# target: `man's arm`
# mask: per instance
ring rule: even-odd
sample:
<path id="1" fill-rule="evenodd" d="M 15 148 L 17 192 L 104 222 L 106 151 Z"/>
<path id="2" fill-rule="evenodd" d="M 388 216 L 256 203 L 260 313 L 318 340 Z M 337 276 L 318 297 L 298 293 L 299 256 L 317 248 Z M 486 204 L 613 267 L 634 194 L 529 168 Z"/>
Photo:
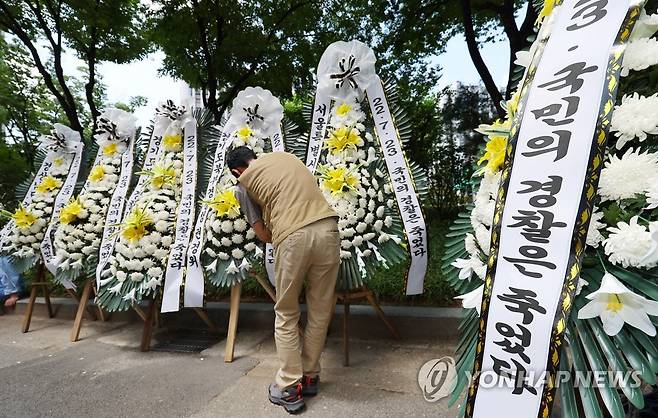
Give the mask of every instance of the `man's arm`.
<path id="1" fill-rule="evenodd" d="M 256 202 L 253 201 L 242 186 L 238 185 L 236 189 L 236 196 L 240 204 L 242 213 L 244 213 L 248 223 L 250 224 L 260 241 L 267 243 L 271 243 L 271 233 L 266 227 L 262 219 L 262 213 L 261 209 Z"/>
<path id="2" fill-rule="evenodd" d="M 263 221 L 261 220 L 257 220 L 252 226 L 253 229 L 256 235 L 259 239 L 261 241 L 265 243 L 271 243 L 271 235 L 270 231 L 266 228 Z"/>

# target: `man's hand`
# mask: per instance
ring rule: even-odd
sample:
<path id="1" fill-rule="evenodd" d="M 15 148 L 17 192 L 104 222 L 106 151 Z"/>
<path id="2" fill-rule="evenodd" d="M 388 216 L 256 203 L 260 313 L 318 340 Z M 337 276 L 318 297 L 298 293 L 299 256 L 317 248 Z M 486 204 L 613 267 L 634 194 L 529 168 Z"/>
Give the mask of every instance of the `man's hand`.
<path id="1" fill-rule="evenodd" d="M 262 220 L 257 220 L 252 226 L 253 229 L 256 235 L 259 239 L 261 241 L 265 243 L 271 243 L 271 235 L 270 231 L 266 228 Z"/>

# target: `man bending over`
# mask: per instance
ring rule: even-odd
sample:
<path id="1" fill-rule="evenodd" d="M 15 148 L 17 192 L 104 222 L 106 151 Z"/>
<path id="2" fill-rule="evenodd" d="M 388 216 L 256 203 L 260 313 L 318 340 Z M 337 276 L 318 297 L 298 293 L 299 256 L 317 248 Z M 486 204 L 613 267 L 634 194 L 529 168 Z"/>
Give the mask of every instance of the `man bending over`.
<path id="1" fill-rule="evenodd" d="M 253 151 L 247 147 L 237 147 L 227 155 L 227 165 L 239 181 L 236 193 L 243 212 L 260 240 L 264 242 L 272 242 L 275 249 L 275 281 L 276 285 L 275 322 L 275 340 L 280 366 L 274 382 L 269 387 L 269 398 L 272 403 L 283 406 L 290 413 L 300 412 L 305 406 L 303 397 L 316 395 L 318 389 L 320 365 L 319 361 L 333 309 L 335 288 L 340 260 L 340 242 L 337 226 L 337 215 L 330 207 L 309 170 L 300 160 L 291 154 L 282 152 L 274 152 L 263 155 L 257 159 Z M 298 327 L 300 315 L 299 296 L 305 281 L 308 320 L 301 342 Z"/>

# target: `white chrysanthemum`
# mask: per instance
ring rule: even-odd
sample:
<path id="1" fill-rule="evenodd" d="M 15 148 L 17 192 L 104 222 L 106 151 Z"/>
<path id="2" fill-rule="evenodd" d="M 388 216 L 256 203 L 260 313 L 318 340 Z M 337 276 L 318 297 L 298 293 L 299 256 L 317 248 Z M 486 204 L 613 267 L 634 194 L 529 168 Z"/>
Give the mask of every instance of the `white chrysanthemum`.
<path id="1" fill-rule="evenodd" d="M 217 255 L 217 256 L 220 260 L 224 260 L 225 261 L 229 259 L 230 258 L 228 254 L 223 252 L 219 252 Z"/>
<path id="2" fill-rule="evenodd" d="M 160 260 L 164 259 L 168 256 L 169 252 L 167 249 L 158 249 L 153 254 L 155 258 Z"/>
<path id="3" fill-rule="evenodd" d="M 482 199 L 488 198 L 495 200 L 499 186 L 502 170 L 495 173 L 490 173 L 489 171 L 485 171 L 479 186 L 476 196 Z"/>
<path id="4" fill-rule="evenodd" d="M 474 255 L 479 253 L 477 246 L 475 236 L 471 233 L 467 233 L 464 241 L 466 250 L 470 255 Z"/>
<path id="5" fill-rule="evenodd" d="M 233 222 L 234 221 L 226 220 L 221 223 L 221 228 L 222 232 L 227 233 L 227 234 L 232 232 L 233 230 Z"/>
<path id="6" fill-rule="evenodd" d="M 638 71 L 643 70 L 651 66 L 658 64 L 658 40 L 650 38 L 641 38 L 628 43 L 625 50 L 623 60 L 621 75 L 623 76 L 627 76 L 630 70 Z"/>
<path id="7" fill-rule="evenodd" d="M 653 182 L 646 191 L 647 205 L 647 209 L 655 209 L 658 205 L 658 182 Z"/>
<path id="8" fill-rule="evenodd" d="M 244 219 L 241 218 L 234 220 L 233 225 L 234 229 L 238 232 L 242 232 L 246 230 L 249 225 L 247 223 Z"/>
<path id="9" fill-rule="evenodd" d="M 235 244 L 240 244 L 244 241 L 244 237 L 242 235 L 238 234 L 233 234 L 231 238 L 231 241 Z"/>
<path id="10" fill-rule="evenodd" d="M 599 230 L 605 226 L 605 224 L 599 221 L 603 218 L 603 212 L 598 212 L 595 210 L 591 218 L 590 222 L 587 236 L 586 240 L 586 244 L 592 247 L 596 248 L 603 239 L 603 237 Z"/>
<path id="11" fill-rule="evenodd" d="M 169 247 L 173 243 L 174 237 L 170 236 L 171 235 L 166 235 L 161 238 L 161 242 L 164 247 Z"/>
<path id="12" fill-rule="evenodd" d="M 495 211 L 495 200 L 491 199 L 488 196 L 481 194 L 475 196 L 476 197 L 474 201 L 474 208 L 471 214 L 471 224 L 475 227 L 479 224 L 483 224 L 488 227 L 492 224 Z"/>
<path id="13" fill-rule="evenodd" d="M 629 223 L 623 222 L 618 222 L 616 227 L 608 227 L 610 233 L 607 239 L 603 241 L 605 252 L 610 262 L 614 264 L 620 264 L 624 267 L 639 267 L 643 266 L 643 259 L 652 246 L 652 242 L 651 235 L 645 226 L 638 224 L 638 215 L 631 219 Z"/>
<path id="14" fill-rule="evenodd" d="M 610 131 L 614 132 L 617 138 L 616 148 L 621 149 L 627 142 L 637 138 L 640 142 L 645 140 L 648 134 L 658 134 L 658 93 L 648 97 L 643 97 L 637 93 L 623 96 L 620 105 L 616 106 L 613 113 Z"/>
<path id="15" fill-rule="evenodd" d="M 645 192 L 653 184 L 658 180 L 658 154 L 654 153 L 635 151 L 630 149 L 620 158 L 612 154 L 609 160 L 605 165 L 601 173 L 601 177 L 599 185 L 599 193 L 603 201 L 608 200 L 620 200 L 634 197 Z"/>
<path id="16" fill-rule="evenodd" d="M 235 259 L 241 259 L 244 257 L 244 253 L 241 249 L 237 248 L 236 248 L 231 251 L 231 256 Z"/>
<path id="17" fill-rule="evenodd" d="M 476 240 L 480 248 L 484 254 L 488 256 L 490 251 L 491 232 L 487 227 L 482 224 L 476 226 L 474 231 L 475 233 Z"/>
<path id="18" fill-rule="evenodd" d="M 163 272 L 163 271 L 161 268 L 157 267 L 153 267 L 148 269 L 147 274 L 150 278 L 151 277 L 157 278 L 162 276 Z"/>

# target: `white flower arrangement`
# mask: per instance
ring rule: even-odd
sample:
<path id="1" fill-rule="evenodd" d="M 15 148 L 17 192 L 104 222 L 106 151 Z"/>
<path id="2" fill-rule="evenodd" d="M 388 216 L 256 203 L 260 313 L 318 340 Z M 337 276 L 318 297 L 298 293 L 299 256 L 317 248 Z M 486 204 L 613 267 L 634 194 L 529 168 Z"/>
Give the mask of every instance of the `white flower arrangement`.
<path id="1" fill-rule="evenodd" d="M 254 264 L 263 258 L 264 253 L 260 242 L 258 242 L 252 229 L 241 212 L 239 203 L 235 194 L 236 180 L 226 166 L 215 188 L 214 194 L 204 199 L 201 203 L 208 205 L 211 209 L 205 223 L 205 246 L 201 257 L 201 261 L 206 274 L 216 286 L 225 286 L 244 279 Z M 249 146 L 257 156 L 265 152 L 266 144 L 269 139 L 263 129 L 253 128 L 247 124 L 235 126 L 231 135 L 231 145 L 228 149 L 240 146 Z"/>
<path id="2" fill-rule="evenodd" d="M 394 212 L 387 203 L 393 199 L 392 192 L 386 170 L 382 165 L 376 150 L 379 144 L 365 126 L 366 115 L 356 97 L 350 96 L 332 103 L 324 146 L 326 150 L 323 159 L 316 172 L 319 186 L 328 202 L 339 217 L 338 224 L 341 241 L 340 257 L 344 260 L 354 259 L 362 278 L 367 274 L 366 266 L 381 264 L 387 265 L 382 255 L 382 248 L 388 241 L 398 246 L 402 241 L 399 232 L 392 229 Z"/>
<path id="3" fill-rule="evenodd" d="M 55 278 L 64 273 L 70 279 L 79 276 L 85 267 L 94 267 L 101 241 L 106 214 L 109 208 L 109 201 L 118 183 L 121 170 L 122 156 L 127 150 L 135 131 L 135 117 L 126 112 L 118 109 L 106 109 L 99 119 L 98 128 L 94 136 L 98 147 L 98 152 L 88 177 L 79 196 L 71 200 L 59 213 L 59 224 L 54 235 L 55 263 L 59 268 Z"/>
<path id="4" fill-rule="evenodd" d="M 79 140 L 79 135 L 66 126 L 56 124 L 50 135 L 42 137 L 40 147 L 49 150 L 50 161 L 44 161 L 37 177 L 23 203 L 13 212 L 2 211 L 3 215 L 12 221 L 7 239 L 3 243 L 2 253 L 9 254 L 18 259 L 35 260 L 40 254 L 40 247 L 53 212 L 55 200 L 65 182 L 71 168 L 75 156 L 71 151 L 71 141 Z"/>
<path id="5" fill-rule="evenodd" d="M 184 145 L 183 120 L 187 114 L 184 107 L 179 108 L 168 102 L 169 107 L 158 111 L 167 114 L 169 124 L 163 134 L 157 159 L 152 166 L 137 173 L 144 178 L 142 188 L 133 192 L 139 195 L 127 210 L 120 225 L 116 242 L 100 281 L 101 290 L 98 295 L 102 305 L 112 311 L 117 310 L 119 305 L 126 308 L 159 290 L 163 283 L 163 273 L 166 268 L 175 229 L 177 208 L 180 202 L 182 187 L 182 175 L 184 163 Z"/>

